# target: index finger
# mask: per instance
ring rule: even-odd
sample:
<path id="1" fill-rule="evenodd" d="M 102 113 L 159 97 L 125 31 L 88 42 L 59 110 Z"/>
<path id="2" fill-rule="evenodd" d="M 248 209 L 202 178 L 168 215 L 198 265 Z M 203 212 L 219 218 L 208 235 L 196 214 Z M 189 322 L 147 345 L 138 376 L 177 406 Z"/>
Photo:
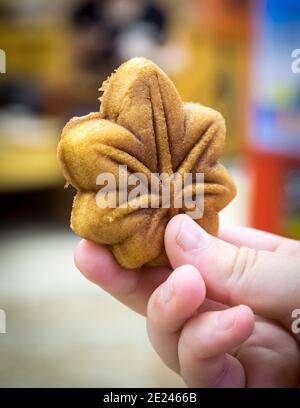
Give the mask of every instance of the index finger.
<path id="1" fill-rule="evenodd" d="M 167 279 L 171 272 L 171 268 L 165 267 L 148 268 L 146 267 L 131 270 L 123 268 L 118 264 L 109 250 L 105 246 L 97 244 L 91 241 L 81 240 L 75 251 L 74 260 L 77 267 L 87 279 L 98 285 L 117 299 L 135 311 L 146 316 L 147 303 L 154 290 L 163 282 Z"/>
<path id="2" fill-rule="evenodd" d="M 281 253 L 282 254 L 291 255 L 300 254 L 300 242 L 295 240 L 283 237 L 267 232 L 247 227 L 236 227 L 238 226 L 231 227 L 221 226 L 219 230 L 219 238 L 225 241 L 238 247 L 248 247 L 257 250 L 262 250 Z"/>

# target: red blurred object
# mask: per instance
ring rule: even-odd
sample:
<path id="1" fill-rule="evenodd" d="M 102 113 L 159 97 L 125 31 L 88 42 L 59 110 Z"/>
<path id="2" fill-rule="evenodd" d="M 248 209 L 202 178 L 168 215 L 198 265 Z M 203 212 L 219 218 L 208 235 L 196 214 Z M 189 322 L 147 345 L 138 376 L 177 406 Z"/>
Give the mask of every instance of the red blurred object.
<path id="1" fill-rule="evenodd" d="M 250 224 L 255 228 L 286 236 L 291 235 L 287 225 L 289 209 L 287 205 L 290 199 L 287 187 L 289 175 L 300 169 L 300 159 L 285 157 L 281 155 L 268 154 L 264 152 L 256 151 L 252 150 L 249 154 L 250 158 L 250 178 L 251 182 L 250 207 Z"/>
<path id="2" fill-rule="evenodd" d="M 227 37 L 233 37 L 248 32 L 248 27 L 249 19 L 248 19 L 251 0 L 212 0 L 208 1 L 204 0 L 194 0 L 195 7 L 201 17 L 201 24 L 206 27 L 209 27 L 212 33 L 222 36 L 222 38 Z"/>
<path id="3" fill-rule="evenodd" d="M 249 105 L 248 141 L 251 173 L 250 182 L 251 193 L 250 198 L 250 222 L 252 226 L 260 229 L 287 236 L 300 239 L 300 97 L 300 74 L 292 68 L 295 64 L 292 51 L 298 47 L 300 35 L 300 3 L 290 0 L 253 0 L 251 12 L 251 59 L 249 81 Z"/>

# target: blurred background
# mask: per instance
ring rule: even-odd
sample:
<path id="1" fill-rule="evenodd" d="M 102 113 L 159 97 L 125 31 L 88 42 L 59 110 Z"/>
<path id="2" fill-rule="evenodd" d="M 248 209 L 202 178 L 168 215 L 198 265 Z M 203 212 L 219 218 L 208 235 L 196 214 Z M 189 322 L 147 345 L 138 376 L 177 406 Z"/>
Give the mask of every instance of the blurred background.
<path id="1" fill-rule="evenodd" d="M 69 230 L 69 219 L 74 189 L 63 189 L 64 183 L 56 158 L 56 148 L 63 125 L 70 117 L 98 110 L 99 88 L 102 82 L 120 63 L 134 56 L 142 56 L 152 59 L 171 76 L 184 100 L 199 102 L 217 109 L 224 115 L 227 125 L 227 141 L 223 161 L 229 168 L 238 187 L 238 196 L 221 214 L 221 222 L 231 225 L 248 225 L 300 239 L 300 60 L 300 3 L 293 0 L 139 0 L 54 0 L 47 2 L 36 0 L 0 0 L 0 48 L 6 52 L 6 73 L 0 73 L 0 199 L 1 221 L 0 246 L 0 308 L 6 312 L 6 334 L 0 334 L 0 386 L 182 386 L 181 380 L 161 364 L 148 343 L 144 320 L 116 302 L 105 293 L 85 280 L 73 266 L 73 250 L 79 239 Z"/>

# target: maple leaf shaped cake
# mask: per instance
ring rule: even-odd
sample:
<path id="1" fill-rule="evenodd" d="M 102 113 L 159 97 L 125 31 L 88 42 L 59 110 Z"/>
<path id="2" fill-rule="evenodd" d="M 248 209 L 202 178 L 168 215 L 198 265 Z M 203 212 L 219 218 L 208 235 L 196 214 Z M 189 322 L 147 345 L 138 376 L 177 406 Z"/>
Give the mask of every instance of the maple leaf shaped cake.
<path id="1" fill-rule="evenodd" d="M 71 119 L 64 128 L 58 148 L 58 156 L 66 181 L 77 189 L 71 216 L 71 229 L 80 236 L 98 243 L 107 244 L 112 251 L 119 264 L 127 268 L 136 268 L 145 264 L 150 266 L 168 264 L 164 248 L 164 232 L 169 219 L 176 214 L 186 212 L 186 208 L 174 208 L 171 201 L 171 208 L 144 208 L 140 206 L 131 207 L 101 208 L 97 203 L 96 197 L 100 187 L 96 181 L 99 174 L 109 172 L 116 177 L 118 190 L 119 165 L 127 166 L 128 173 L 142 173 L 149 179 L 151 173 L 166 173 L 170 176 L 176 172 L 182 175 L 186 173 L 204 173 L 204 214 L 195 221 L 211 234 L 216 235 L 218 231 L 218 212 L 232 200 L 236 192 L 235 185 L 224 167 L 217 161 L 222 151 L 225 138 L 225 123 L 220 113 L 196 103 L 183 103 L 174 85 L 164 72 L 153 63 L 143 58 L 133 58 L 119 67 L 103 84 L 100 112 Z"/>

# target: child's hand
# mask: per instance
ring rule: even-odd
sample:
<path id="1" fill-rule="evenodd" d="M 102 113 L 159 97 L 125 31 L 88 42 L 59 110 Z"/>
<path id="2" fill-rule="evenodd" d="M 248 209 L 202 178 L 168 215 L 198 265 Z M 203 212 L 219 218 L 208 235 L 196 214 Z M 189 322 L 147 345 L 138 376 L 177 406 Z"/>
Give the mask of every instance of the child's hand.
<path id="1" fill-rule="evenodd" d="M 292 387 L 299 386 L 300 368 L 300 335 L 292 334 L 292 311 L 300 308 L 300 242 L 279 237 L 259 231 L 246 228 L 236 228 L 220 232 L 220 239 L 210 236 L 186 215 L 178 215 L 169 222 L 165 236 L 165 246 L 174 271 L 166 267 L 137 270 L 125 270 L 118 266 L 109 251 L 102 246 L 83 240 L 76 250 L 75 259 L 76 265 L 87 278 L 99 285 L 133 310 L 146 315 L 149 338 L 154 348 L 166 364 L 181 375 L 187 385 L 195 387 Z"/>

